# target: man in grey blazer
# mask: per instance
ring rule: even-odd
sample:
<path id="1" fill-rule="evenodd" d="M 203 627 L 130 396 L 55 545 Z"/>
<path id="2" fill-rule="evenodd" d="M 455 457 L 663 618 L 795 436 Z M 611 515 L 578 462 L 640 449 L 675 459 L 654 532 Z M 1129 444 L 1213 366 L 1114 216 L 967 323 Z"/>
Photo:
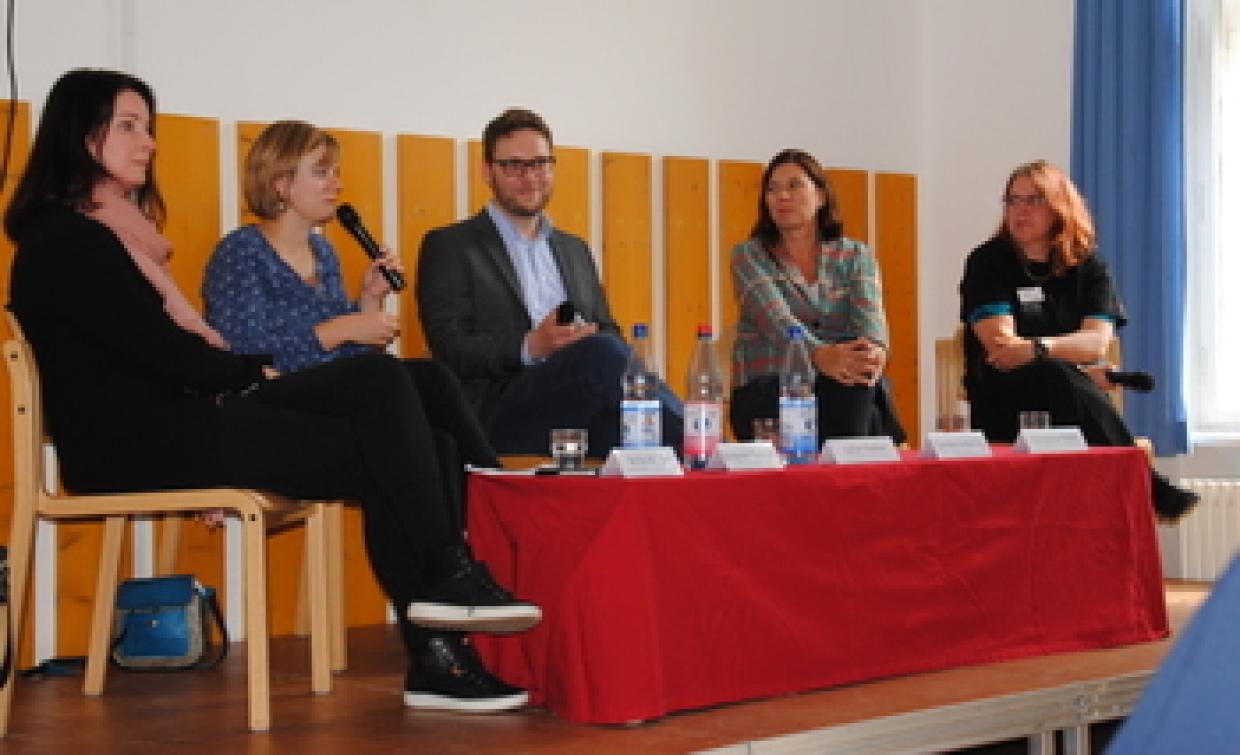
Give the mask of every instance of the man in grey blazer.
<path id="1" fill-rule="evenodd" d="M 529 110 L 509 109 L 491 121 L 483 132 L 483 174 L 495 198 L 473 218 L 429 232 L 422 243 L 417 280 L 419 313 L 433 357 L 447 364 L 461 379 L 467 398 L 489 430 L 492 444 L 499 453 L 547 454 L 549 429 L 581 426 L 589 431 L 590 456 L 601 457 L 620 441 L 621 378 L 630 350 L 611 315 L 590 250 L 582 239 L 555 229 L 544 211 L 552 191 L 554 162 L 552 133 L 541 117 Z M 664 385 L 660 386 L 664 443 L 681 449 L 683 407 Z M 566 324 L 558 321 L 557 312 L 564 301 L 571 305 L 573 317 Z"/>

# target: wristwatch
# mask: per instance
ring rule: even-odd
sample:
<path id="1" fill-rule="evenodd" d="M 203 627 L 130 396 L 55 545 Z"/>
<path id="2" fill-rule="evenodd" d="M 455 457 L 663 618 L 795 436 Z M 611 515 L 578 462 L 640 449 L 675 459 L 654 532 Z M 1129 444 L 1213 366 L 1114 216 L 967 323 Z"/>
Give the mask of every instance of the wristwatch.
<path id="1" fill-rule="evenodd" d="M 1044 339 L 1040 337 L 1035 337 L 1031 339 L 1034 361 L 1043 361 L 1050 358 L 1049 350 Z"/>

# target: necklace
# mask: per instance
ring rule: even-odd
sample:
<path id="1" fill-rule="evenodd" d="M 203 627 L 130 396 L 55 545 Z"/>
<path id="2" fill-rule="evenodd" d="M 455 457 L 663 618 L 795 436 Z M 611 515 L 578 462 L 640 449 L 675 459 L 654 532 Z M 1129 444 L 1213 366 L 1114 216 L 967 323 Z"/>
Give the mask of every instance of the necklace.
<path id="1" fill-rule="evenodd" d="M 1033 283 L 1040 284 L 1044 283 L 1052 277 L 1049 262 L 1034 262 L 1026 258 L 1022 253 L 1018 253 L 1018 258 L 1020 266 L 1025 274 Z M 1030 266 L 1034 264 L 1040 264 L 1047 265 L 1047 272 L 1041 275 L 1035 274 Z"/>

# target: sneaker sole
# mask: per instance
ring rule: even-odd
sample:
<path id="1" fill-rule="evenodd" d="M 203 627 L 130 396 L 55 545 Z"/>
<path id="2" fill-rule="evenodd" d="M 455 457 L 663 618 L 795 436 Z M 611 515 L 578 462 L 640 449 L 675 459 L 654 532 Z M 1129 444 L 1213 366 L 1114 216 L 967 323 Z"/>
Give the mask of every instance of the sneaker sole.
<path id="1" fill-rule="evenodd" d="M 514 710 L 525 706 L 528 702 L 528 693 L 523 691 L 515 694 L 490 698 L 460 698 L 431 693 L 406 691 L 403 694 L 405 706 L 414 709 L 477 713 L 500 712 Z"/>
<path id="2" fill-rule="evenodd" d="M 407 618 L 416 625 L 428 628 L 504 634 L 522 632 L 538 624 L 542 617 L 541 610 L 536 606 L 471 607 L 456 605 L 425 602 L 413 602 L 407 609 Z"/>

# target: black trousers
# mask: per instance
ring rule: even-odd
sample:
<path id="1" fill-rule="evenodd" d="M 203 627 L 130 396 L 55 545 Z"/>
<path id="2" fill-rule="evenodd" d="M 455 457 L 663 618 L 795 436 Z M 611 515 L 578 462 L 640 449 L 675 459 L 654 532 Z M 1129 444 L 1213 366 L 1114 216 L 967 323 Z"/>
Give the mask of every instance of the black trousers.
<path id="1" fill-rule="evenodd" d="M 825 438 L 864 436 L 881 431 L 876 413 L 876 388 L 867 386 L 846 386 L 820 373 L 815 380 L 814 391 L 816 395 L 818 439 L 820 445 Z M 779 379 L 777 375 L 767 375 L 756 378 L 732 391 L 730 413 L 730 418 L 735 438 L 750 441 L 753 437 L 752 423 L 755 418 L 778 417 Z"/>
<path id="2" fill-rule="evenodd" d="M 462 544 L 463 463 L 492 466 L 498 463 L 454 376 L 440 364 L 423 360 L 402 362 L 384 355 L 364 355 L 330 362 L 269 381 L 248 396 L 226 399 L 219 413 L 223 460 L 219 484 L 252 487 L 298 498 L 348 498 L 361 502 L 368 558 L 379 583 L 396 608 L 406 646 L 415 652 L 425 635 L 404 620 L 403 608 L 424 590 L 428 555 Z"/>
<path id="3" fill-rule="evenodd" d="M 1108 397 L 1090 378 L 1073 364 L 1059 360 L 1045 360 L 1031 363 L 1009 371 L 1001 371 L 987 368 L 968 389 L 973 427 L 982 431 L 990 442 L 1013 442 L 1019 432 L 1019 412 L 1042 410 L 1049 411 L 1052 425 L 1078 425 L 1089 445 L 1110 446 L 1134 446 L 1134 438 Z"/>

